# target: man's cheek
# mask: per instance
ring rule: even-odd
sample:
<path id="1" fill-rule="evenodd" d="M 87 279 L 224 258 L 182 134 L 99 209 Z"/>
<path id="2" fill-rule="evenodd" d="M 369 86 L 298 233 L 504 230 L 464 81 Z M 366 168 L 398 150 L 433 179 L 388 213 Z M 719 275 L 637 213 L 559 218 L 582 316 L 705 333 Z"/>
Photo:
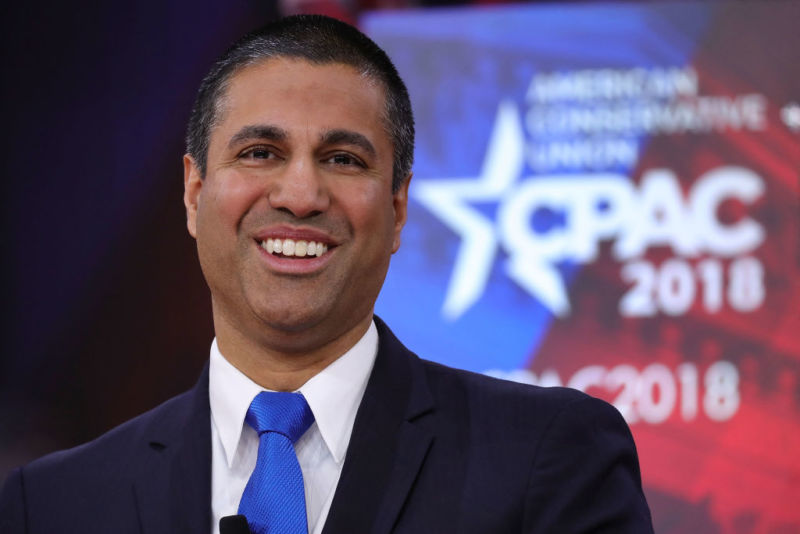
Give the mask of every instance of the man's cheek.
<path id="1" fill-rule="evenodd" d="M 217 209 L 219 213 L 220 222 L 229 225 L 235 229 L 247 215 L 261 204 L 267 202 L 266 193 L 258 184 L 248 183 L 240 181 L 233 181 L 217 191 L 216 198 Z"/>

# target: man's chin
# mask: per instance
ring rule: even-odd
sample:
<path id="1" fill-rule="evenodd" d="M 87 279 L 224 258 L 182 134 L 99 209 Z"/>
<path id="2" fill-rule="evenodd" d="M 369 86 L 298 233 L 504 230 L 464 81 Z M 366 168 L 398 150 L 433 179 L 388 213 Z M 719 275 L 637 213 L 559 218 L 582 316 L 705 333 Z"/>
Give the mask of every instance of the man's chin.
<path id="1" fill-rule="evenodd" d="M 324 314 L 315 312 L 314 308 L 309 308 L 294 310 L 284 308 L 281 310 L 268 310 L 257 313 L 262 323 L 266 328 L 279 334 L 294 335 L 306 334 L 317 329 L 324 318 Z"/>
<path id="2" fill-rule="evenodd" d="M 264 310 L 258 314 L 264 328 L 263 337 L 265 341 L 271 344 L 280 344 L 285 352 L 311 352 L 335 342 L 363 321 L 347 314 L 323 307 L 324 309 L 308 306 L 300 308 L 284 306 L 271 306 L 269 310 Z"/>

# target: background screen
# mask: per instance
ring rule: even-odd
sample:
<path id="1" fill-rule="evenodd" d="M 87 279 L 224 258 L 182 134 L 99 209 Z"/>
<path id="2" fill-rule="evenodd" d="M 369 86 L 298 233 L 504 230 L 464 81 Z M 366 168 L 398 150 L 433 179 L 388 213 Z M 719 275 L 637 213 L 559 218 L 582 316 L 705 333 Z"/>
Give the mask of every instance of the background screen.
<path id="1" fill-rule="evenodd" d="M 247 0 L 162 0 L 82 6 L 70 2 L 9 3 L 0 19 L 4 75 L 0 88 L 3 123 L 3 349 L 0 353 L 0 475 L 43 454 L 82 443 L 192 386 L 207 359 L 213 332 L 208 294 L 185 223 L 181 161 L 184 130 L 196 89 L 214 59 L 239 35 L 283 13 L 319 10 L 349 19 L 386 48 L 410 88 L 418 134 L 407 225 L 376 310 L 410 349 L 427 359 L 521 382 L 575 387 L 613 403 L 628 420 L 637 443 L 645 489 L 658 533 L 800 533 L 800 15 L 797 1 L 561 3 L 443 6 L 460 0 L 341 0 L 258 2 Z"/>

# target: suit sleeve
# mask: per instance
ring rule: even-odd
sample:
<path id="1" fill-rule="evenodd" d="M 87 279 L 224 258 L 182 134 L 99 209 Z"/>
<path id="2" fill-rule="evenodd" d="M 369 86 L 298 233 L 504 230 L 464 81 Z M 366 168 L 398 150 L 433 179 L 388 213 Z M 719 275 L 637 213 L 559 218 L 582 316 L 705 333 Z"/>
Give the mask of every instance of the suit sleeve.
<path id="1" fill-rule="evenodd" d="M 638 458 L 632 437 L 625 421 L 616 409 L 603 401 L 589 397 L 582 397 L 565 405 L 553 418 L 547 428 L 536 452 L 528 483 L 523 533 L 554 532 L 566 534 L 578 533 L 653 534 L 652 523 L 649 510 L 642 489 Z"/>
<path id="2" fill-rule="evenodd" d="M 24 490 L 23 486 L 22 469 L 18 468 L 11 472 L 2 488 L 0 491 L 0 532 L 7 534 L 23 534 L 27 532 L 25 516 Z"/>

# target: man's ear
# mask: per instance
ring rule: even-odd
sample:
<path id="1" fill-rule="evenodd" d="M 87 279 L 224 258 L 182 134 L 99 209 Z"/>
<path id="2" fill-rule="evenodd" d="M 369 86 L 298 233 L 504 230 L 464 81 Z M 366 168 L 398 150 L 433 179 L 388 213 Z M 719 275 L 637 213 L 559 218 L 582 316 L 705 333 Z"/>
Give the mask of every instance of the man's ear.
<path id="1" fill-rule="evenodd" d="M 394 239 L 392 249 L 392 253 L 396 252 L 399 248 L 401 241 L 401 232 L 407 220 L 408 189 L 412 176 L 410 172 L 397 191 L 393 193 L 393 205 L 395 221 L 394 232 Z"/>
<path id="2" fill-rule="evenodd" d="M 199 198 L 203 183 L 203 181 L 200 170 L 193 158 L 189 154 L 185 154 L 183 158 L 184 172 L 184 203 L 186 210 L 188 231 L 192 237 L 197 238 L 197 217 Z"/>

